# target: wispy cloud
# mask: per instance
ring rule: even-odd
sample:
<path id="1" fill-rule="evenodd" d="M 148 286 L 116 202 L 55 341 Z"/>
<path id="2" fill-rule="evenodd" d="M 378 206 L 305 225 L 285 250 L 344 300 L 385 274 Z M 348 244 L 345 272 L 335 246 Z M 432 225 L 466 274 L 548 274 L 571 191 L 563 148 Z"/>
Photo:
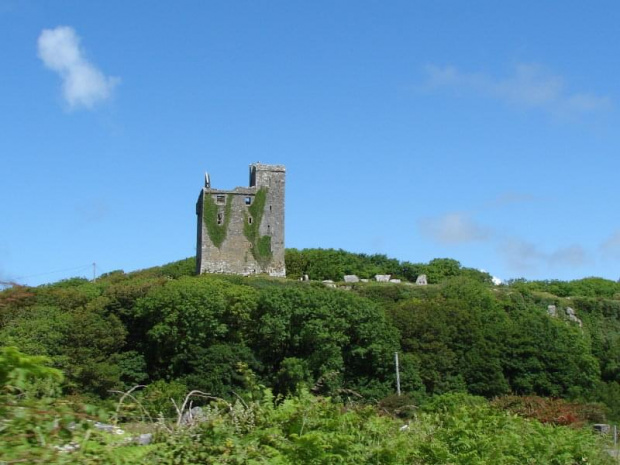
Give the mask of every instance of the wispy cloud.
<path id="1" fill-rule="evenodd" d="M 512 238 L 505 241 L 498 246 L 498 251 L 505 261 L 508 267 L 513 270 L 518 272 L 531 271 L 538 269 L 540 261 L 544 259 L 544 254 L 532 243 L 524 240 Z"/>
<path id="2" fill-rule="evenodd" d="M 460 244 L 487 239 L 489 236 L 489 230 L 480 225 L 467 214 L 460 212 L 452 212 L 438 217 L 421 219 L 418 224 L 420 231 L 426 236 L 435 241 L 445 245 Z"/>
<path id="3" fill-rule="evenodd" d="M 586 92 L 573 92 L 569 90 L 563 78 L 548 71 L 545 67 L 535 64 L 517 64 L 511 75 L 504 77 L 496 77 L 483 73 L 473 73 L 463 72 L 453 66 L 442 66 L 430 65 L 425 68 L 426 74 L 425 88 L 429 90 L 438 90 L 445 89 L 462 92 L 472 92 L 502 101 L 510 105 L 543 110 L 556 116 L 564 117 L 590 113 L 606 109 L 612 105 L 609 97 Z"/>
<path id="4" fill-rule="evenodd" d="M 560 248 L 555 250 L 546 257 L 546 260 L 551 267 L 570 267 L 575 268 L 583 266 L 589 263 L 592 260 L 589 254 L 581 245 L 571 245 L 571 246 Z"/>
<path id="5" fill-rule="evenodd" d="M 71 108 L 83 107 L 92 108 L 97 104 L 110 98 L 115 87 L 120 81 L 117 77 L 106 77 L 98 68 L 88 61 L 80 45 L 80 39 L 72 27 L 60 26 L 53 29 L 46 29 L 42 31 L 38 39 L 38 56 L 48 68 L 58 73 L 62 80 L 63 97 Z"/>
<path id="6" fill-rule="evenodd" d="M 599 249 L 604 259 L 620 260 L 620 230 L 618 230 L 602 242 L 602 243 Z"/>
<path id="7" fill-rule="evenodd" d="M 533 243 L 517 238 L 511 238 L 502 240 L 498 243 L 498 251 L 503 257 L 508 267 L 517 272 L 521 272 L 536 271 L 542 269 L 555 269 L 563 267 L 570 268 L 578 268 L 587 264 L 592 260 L 589 254 L 581 245 L 573 245 L 566 247 L 559 248 L 550 252 L 545 252 Z"/>
<path id="8" fill-rule="evenodd" d="M 440 216 L 418 220 L 418 230 L 425 237 L 443 246 L 450 246 L 480 242 L 495 248 L 510 270 L 521 273 L 562 268 L 579 268 L 593 261 L 594 256 L 583 247 L 576 244 L 545 250 L 534 243 L 518 237 L 508 236 L 477 221 L 472 214 L 463 212 L 452 212 Z M 620 230 L 617 235 L 607 241 L 606 247 L 612 248 L 620 259 Z M 517 201 L 529 201 L 530 197 L 525 195 L 505 198 L 510 203 Z"/>
<path id="9" fill-rule="evenodd" d="M 505 192 L 498 195 L 487 203 L 486 203 L 485 207 L 498 208 L 502 208 L 513 205 L 534 202 L 541 199 L 533 195 L 527 193 L 509 192 Z"/>

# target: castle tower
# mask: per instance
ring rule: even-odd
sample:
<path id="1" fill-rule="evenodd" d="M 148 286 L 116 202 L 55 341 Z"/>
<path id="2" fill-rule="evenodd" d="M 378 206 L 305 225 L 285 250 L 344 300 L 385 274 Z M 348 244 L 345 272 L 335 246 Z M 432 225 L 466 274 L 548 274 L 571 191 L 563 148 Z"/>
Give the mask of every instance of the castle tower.
<path id="1" fill-rule="evenodd" d="M 247 275 L 262 273 L 282 277 L 286 276 L 284 253 L 284 215 L 285 169 L 284 165 L 270 165 L 255 163 L 250 166 L 250 177 L 249 188 L 237 187 L 232 190 L 212 189 L 209 173 L 205 175 L 205 185 L 202 189 L 196 205 L 197 221 L 197 273 L 223 273 Z"/>

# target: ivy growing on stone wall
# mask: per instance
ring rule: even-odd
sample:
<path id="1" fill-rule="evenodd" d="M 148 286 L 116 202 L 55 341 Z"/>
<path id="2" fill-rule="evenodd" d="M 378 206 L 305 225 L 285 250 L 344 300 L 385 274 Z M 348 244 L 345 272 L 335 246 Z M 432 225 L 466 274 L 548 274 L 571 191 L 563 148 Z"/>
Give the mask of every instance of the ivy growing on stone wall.
<path id="1" fill-rule="evenodd" d="M 208 235 L 214 245 L 218 248 L 220 248 L 226 237 L 231 216 L 233 195 L 226 195 L 226 202 L 224 210 L 224 216 L 222 224 L 218 224 L 217 218 L 219 209 L 211 194 L 205 194 L 203 200 L 203 220 L 206 226 Z"/>
<path id="2" fill-rule="evenodd" d="M 260 236 L 259 228 L 263 217 L 266 200 L 267 188 L 260 188 L 257 192 L 252 203 L 248 208 L 248 213 L 245 214 L 244 230 L 244 234 L 248 240 L 252 245 L 252 254 L 259 264 L 264 265 L 270 262 L 272 257 L 271 242 L 271 235 Z M 248 220 L 248 214 L 252 219 L 251 224 Z"/>

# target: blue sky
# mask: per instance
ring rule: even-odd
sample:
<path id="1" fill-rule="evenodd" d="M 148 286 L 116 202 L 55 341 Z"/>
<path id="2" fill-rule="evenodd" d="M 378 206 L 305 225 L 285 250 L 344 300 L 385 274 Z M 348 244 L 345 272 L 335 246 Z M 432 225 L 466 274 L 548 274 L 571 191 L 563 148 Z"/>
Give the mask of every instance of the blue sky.
<path id="1" fill-rule="evenodd" d="M 210 1 L 162 2 L 0 0 L 0 162 L 0 279 L 34 285 L 74 276 L 91 276 L 94 261 L 98 272 L 141 269 L 195 254 L 195 202 L 208 169 L 213 187 L 226 189 L 248 184 L 248 164 L 257 161 L 287 166 L 286 247 L 342 248 L 353 252 L 378 253 L 418 263 L 445 256 L 502 278 L 573 279 L 589 276 L 620 278 L 619 158 L 620 6 L 617 2 L 458 1 Z"/>

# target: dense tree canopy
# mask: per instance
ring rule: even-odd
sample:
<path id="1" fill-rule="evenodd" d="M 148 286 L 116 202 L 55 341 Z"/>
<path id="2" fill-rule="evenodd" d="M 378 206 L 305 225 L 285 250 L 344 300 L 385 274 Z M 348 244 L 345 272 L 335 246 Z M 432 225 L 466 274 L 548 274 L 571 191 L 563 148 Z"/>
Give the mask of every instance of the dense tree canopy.
<path id="1" fill-rule="evenodd" d="M 475 269 L 462 267 L 458 261 L 446 258 L 431 260 L 428 264 L 404 262 L 389 258 L 381 254 L 375 254 L 371 255 L 350 253 L 343 250 L 325 249 L 286 249 L 286 260 L 287 276 L 294 279 L 307 275 L 313 280 L 327 280 L 342 281 L 344 276 L 354 274 L 361 278 L 372 278 L 377 274 L 389 274 L 393 277 L 414 282 L 419 275 L 426 274 L 429 284 L 437 284 L 448 278 L 459 276 L 465 276 L 484 283 L 491 284 L 491 276 L 487 273 Z"/>
<path id="2" fill-rule="evenodd" d="M 294 393 L 302 387 L 334 396 L 361 396 L 371 401 L 395 392 L 394 353 L 399 351 L 402 389 L 419 399 L 456 390 L 489 397 L 510 393 L 526 395 L 534 394 L 605 402 L 612 417 L 620 418 L 620 304 L 618 283 L 593 277 L 571 282 L 527 282 L 522 280 L 501 286 L 492 286 L 489 274 L 463 267 L 456 260 L 436 259 L 427 264 L 413 264 L 378 255 L 352 254 L 341 250 L 289 249 L 285 257 L 291 280 L 208 275 L 194 276 L 193 258 L 133 273 L 111 272 L 94 282 L 78 278 L 35 288 L 13 287 L 0 292 L 0 345 L 14 345 L 27 354 L 46 356 L 66 374 L 65 391 L 106 398 L 111 389 L 125 389 L 138 383 L 158 385 L 156 391 L 198 389 L 227 398 L 247 386 L 248 373 L 278 393 Z M 324 279 L 341 280 L 346 273 L 366 277 L 388 273 L 409 282 L 426 273 L 429 286 L 369 282 L 329 289 L 319 282 Z M 572 307 L 582 322 L 582 327 L 566 317 L 566 308 Z M 555 305 L 559 314 L 554 318 L 547 313 L 547 305 Z M 297 281 L 304 274 L 310 275 L 312 282 Z"/>

